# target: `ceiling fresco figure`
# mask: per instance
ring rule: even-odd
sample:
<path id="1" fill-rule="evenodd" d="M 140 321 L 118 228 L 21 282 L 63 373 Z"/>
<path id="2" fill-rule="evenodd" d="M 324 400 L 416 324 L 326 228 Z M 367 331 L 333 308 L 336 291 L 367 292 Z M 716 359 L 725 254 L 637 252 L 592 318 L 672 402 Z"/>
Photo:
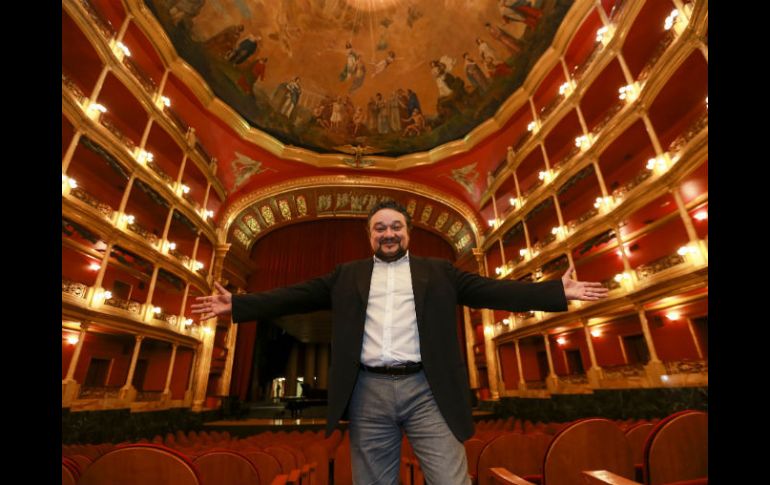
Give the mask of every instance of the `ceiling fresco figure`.
<path id="1" fill-rule="evenodd" d="M 242 0 L 193 1 L 144 0 L 184 61 L 199 73 L 217 97 L 236 110 L 250 125 L 289 146 L 297 146 L 321 153 L 336 153 L 336 146 L 371 146 L 387 157 L 427 151 L 463 137 L 493 116 L 522 83 L 551 41 L 574 0 L 480 0 L 472 3 L 447 0 L 336 1 L 284 0 L 277 2 L 246 2 Z"/>

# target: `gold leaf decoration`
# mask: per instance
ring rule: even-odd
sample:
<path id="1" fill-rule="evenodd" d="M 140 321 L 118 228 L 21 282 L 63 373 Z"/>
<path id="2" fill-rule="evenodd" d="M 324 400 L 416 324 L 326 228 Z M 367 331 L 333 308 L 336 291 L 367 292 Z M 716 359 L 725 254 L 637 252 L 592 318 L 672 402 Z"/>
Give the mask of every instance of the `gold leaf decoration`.
<path id="1" fill-rule="evenodd" d="M 297 207 L 300 217 L 303 217 L 307 215 L 307 203 L 305 197 L 301 195 L 297 197 L 296 201 Z"/>
<path id="2" fill-rule="evenodd" d="M 281 214 L 285 221 L 286 220 L 291 220 L 292 218 L 291 210 L 287 200 L 285 199 L 280 199 L 278 202 L 278 206 L 280 210 Z"/>
<path id="3" fill-rule="evenodd" d="M 450 238 L 452 238 L 459 232 L 462 227 L 462 222 L 460 221 L 455 221 L 457 222 L 453 223 L 449 230 L 447 234 Z"/>
<path id="4" fill-rule="evenodd" d="M 414 214 L 416 209 L 417 201 L 414 199 L 410 199 L 407 205 L 406 209 L 410 217 L 414 217 Z"/>
<path id="5" fill-rule="evenodd" d="M 442 212 L 437 219 L 434 226 L 436 229 L 441 230 L 441 229 L 444 225 L 448 219 L 449 215 L 448 212 Z"/>
<path id="6" fill-rule="evenodd" d="M 428 220 L 429 220 L 432 213 L 433 209 L 432 205 L 426 205 L 422 212 L 420 220 L 422 224 L 427 224 Z"/>
<path id="7" fill-rule="evenodd" d="M 317 212 L 323 212 L 328 210 L 331 208 L 332 198 L 332 194 L 327 194 L 318 196 L 317 208 Z"/>
<path id="8" fill-rule="evenodd" d="M 263 218 L 268 226 L 271 226 L 275 224 L 275 218 L 273 213 L 270 207 L 266 205 L 265 205 L 260 208 Z"/>

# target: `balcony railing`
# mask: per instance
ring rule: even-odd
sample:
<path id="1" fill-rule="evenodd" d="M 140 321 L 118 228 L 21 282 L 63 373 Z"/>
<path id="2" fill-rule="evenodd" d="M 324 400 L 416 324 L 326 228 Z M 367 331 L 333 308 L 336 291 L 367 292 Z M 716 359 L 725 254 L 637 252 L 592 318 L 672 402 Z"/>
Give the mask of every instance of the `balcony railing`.
<path id="1" fill-rule="evenodd" d="M 588 385 L 588 377 L 584 374 L 573 374 L 571 375 L 563 376 L 559 376 L 560 383 L 568 385 Z"/>
<path id="2" fill-rule="evenodd" d="M 680 361 L 664 362 L 666 373 L 670 375 L 675 374 L 687 374 L 708 373 L 708 361 L 696 360 L 697 361 L 689 360 Z"/>
<path id="3" fill-rule="evenodd" d="M 525 384 L 527 389 L 530 390 L 543 390 L 547 389 L 547 386 L 545 381 L 541 381 L 537 380 L 539 381 L 526 381 Z"/>
<path id="4" fill-rule="evenodd" d="M 656 47 L 656 49 L 641 71 L 638 77 L 639 82 L 647 79 L 655 65 L 675 38 L 675 34 L 673 29 L 667 31 L 663 38 Z"/>
<path id="5" fill-rule="evenodd" d="M 88 99 L 86 95 L 82 91 L 78 85 L 71 79 L 62 72 L 62 82 L 64 85 L 72 94 L 81 105 L 85 103 Z"/>
<path id="6" fill-rule="evenodd" d="M 117 308 L 122 309 L 134 314 L 141 315 L 141 303 L 135 301 L 122 299 L 114 296 L 113 297 L 104 301 L 104 304 Z"/>
<path id="7" fill-rule="evenodd" d="M 616 281 L 614 277 L 611 278 L 607 279 L 606 279 L 600 282 L 604 287 L 611 291 L 616 289 L 621 288 L 621 286 L 620 282 Z"/>
<path id="8" fill-rule="evenodd" d="M 153 161 L 148 161 L 147 166 L 165 182 L 170 185 L 174 185 L 174 179 L 165 172 L 158 164 Z"/>
<path id="9" fill-rule="evenodd" d="M 614 117 L 614 116 L 620 112 L 624 105 L 619 99 L 618 102 L 614 103 L 608 110 L 605 115 L 600 122 L 595 125 L 591 131 L 592 135 L 597 136 L 609 123 Z"/>
<path id="10" fill-rule="evenodd" d="M 153 319 L 161 321 L 172 327 L 177 327 L 178 319 L 177 315 L 169 314 L 163 311 L 153 314 Z"/>
<path id="11" fill-rule="evenodd" d="M 575 69 L 573 75 L 573 79 L 578 82 L 585 74 L 589 67 L 594 61 L 602 50 L 603 46 L 600 42 L 596 42 L 592 51 L 586 59 L 579 65 Z"/>
<path id="12" fill-rule="evenodd" d="M 164 107 L 164 112 L 166 113 L 182 134 L 186 134 L 188 132 L 189 126 L 172 108 L 168 107 Z"/>
<path id="13" fill-rule="evenodd" d="M 174 249 L 174 250 L 169 249 L 168 253 L 170 254 L 180 261 L 183 265 L 187 266 L 190 262 L 190 258 L 179 251 Z"/>
<path id="14" fill-rule="evenodd" d="M 78 399 L 103 399 L 118 398 L 121 388 L 113 386 L 109 387 L 103 386 L 101 387 L 81 387 L 78 395 Z"/>
<path id="15" fill-rule="evenodd" d="M 89 0 L 81 0 L 80 3 L 94 24 L 104 37 L 106 39 L 112 38 L 116 33 L 110 22 L 102 17 Z"/>
<path id="16" fill-rule="evenodd" d="M 600 212 L 596 207 L 590 209 L 576 219 L 571 220 L 567 222 L 567 226 L 570 231 L 574 230 L 581 225 L 594 217 Z"/>
<path id="17" fill-rule="evenodd" d="M 88 286 L 82 283 L 76 282 L 63 278 L 62 279 L 62 292 L 70 294 L 75 296 L 79 298 L 85 298 Z"/>
<path id="18" fill-rule="evenodd" d="M 686 144 L 706 127 L 708 126 L 708 112 L 704 112 L 696 121 L 689 126 L 685 133 L 676 138 L 669 146 L 669 153 L 675 153 L 680 151 Z"/>
<path id="19" fill-rule="evenodd" d="M 135 143 L 129 138 L 125 135 L 122 132 L 106 115 L 102 115 L 99 119 L 101 124 L 109 131 L 127 148 L 129 152 L 133 153 L 136 147 Z"/>
<path id="20" fill-rule="evenodd" d="M 136 395 L 135 402 L 156 402 L 161 401 L 163 392 L 161 391 L 138 391 Z"/>
<path id="21" fill-rule="evenodd" d="M 191 194 L 187 193 L 182 193 L 182 197 L 192 206 L 197 210 L 201 209 L 200 208 L 200 204 L 193 198 Z"/>
<path id="22" fill-rule="evenodd" d="M 535 318 L 535 312 L 533 311 L 530 311 L 526 312 L 517 312 L 513 313 L 516 318 L 522 321 L 525 321 L 529 319 Z"/>
<path id="23" fill-rule="evenodd" d="M 525 198 L 527 197 L 533 193 L 539 188 L 543 185 L 544 181 L 543 180 L 538 178 L 533 184 L 522 193 L 522 197 Z"/>
<path id="24" fill-rule="evenodd" d="M 139 224 L 135 222 L 135 223 L 127 225 L 127 228 L 140 236 L 153 246 L 157 244 L 158 240 L 158 236 L 148 230 Z"/>
<path id="25" fill-rule="evenodd" d="M 604 379 L 623 379 L 631 377 L 643 377 L 646 372 L 643 364 L 630 364 L 628 365 L 624 365 L 607 367 L 603 367 Z"/>
<path id="26" fill-rule="evenodd" d="M 532 245 L 533 250 L 539 251 L 543 249 L 548 246 L 556 240 L 556 235 L 552 233 L 548 233 L 542 241 L 539 241 Z"/>
<path id="27" fill-rule="evenodd" d="M 210 166 L 212 162 L 212 156 L 208 153 L 203 145 L 198 141 L 196 141 L 195 146 L 195 150 L 199 153 L 206 163 L 207 166 Z"/>
<path id="28" fill-rule="evenodd" d="M 533 132 L 527 131 L 520 136 L 514 144 L 513 147 L 514 152 L 518 153 L 518 152 L 521 148 L 530 138 Z"/>
<path id="29" fill-rule="evenodd" d="M 568 152 L 556 162 L 551 164 L 551 168 L 555 170 L 560 167 L 565 165 L 580 152 L 580 147 L 573 145 L 569 152 Z"/>
<path id="30" fill-rule="evenodd" d="M 612 193 L 613 198 L 617 201 L 622 200 L 626 195 L 643 182 L 652 176 L 652 172 L 645 168 L 644 168 L 629 182 L 622 186 L 614 190 Z"/>
<path id="31" fill-rule="evenodd" d="M 540 116 L 539 114 L 541 120 L 545 120 L 565 98 L 563 94 L 559 94 L 546 105 L 542 107 L 540 111 Z"/>
<path id="32" fill-rule="evenodd" d="M 650 263 L 641 265 L 635 269 L 640 280 L 648 278 L 656 274 L 673 267 L 684 263 L 685 261 L 684 257 L 678 254 L 672 254 L 658 259 Z"/>
<path id="33" fill-rule="evenodd" d="M 153 97 L 157 91 L 157 85 L 146 72 L 142 69 L 132 60 L 128 57 L 123 57 L 123 64 L 139 82 L 147 93 L 148 93 Z"/>
<path id="34" fill-rule="evenodd" d="M 114 213 L 114 209 L 108 205 L 100 201 L 80 187 L 73 189 L 71 189 L 70 194 L 76 198 L 84 202 L 98 211 L 107 219 L 111 219 Z"/>

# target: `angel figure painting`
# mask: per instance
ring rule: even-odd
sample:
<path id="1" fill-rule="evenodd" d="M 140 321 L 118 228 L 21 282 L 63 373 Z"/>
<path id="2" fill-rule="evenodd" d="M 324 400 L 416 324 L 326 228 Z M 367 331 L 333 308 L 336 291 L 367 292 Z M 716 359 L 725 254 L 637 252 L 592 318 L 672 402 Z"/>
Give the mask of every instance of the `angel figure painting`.
<path id="1" fill-rule="evenodd" d="M 339 146 L 368 147 L 388 157 L 427 151 L 463 137 L 497 113 L 503 103 L 519 88 L 552 41 L 574 0 L 482 0 L 471 2 L 452 0 L 386 0 L 375 2 L 361 0 L 254 2 L 243 0 L 143 0 L 180 57 L 205 80 L 215 96 L 234 109 L 248 124 L 285 144 L 323 153 L 336 153 Z"/>

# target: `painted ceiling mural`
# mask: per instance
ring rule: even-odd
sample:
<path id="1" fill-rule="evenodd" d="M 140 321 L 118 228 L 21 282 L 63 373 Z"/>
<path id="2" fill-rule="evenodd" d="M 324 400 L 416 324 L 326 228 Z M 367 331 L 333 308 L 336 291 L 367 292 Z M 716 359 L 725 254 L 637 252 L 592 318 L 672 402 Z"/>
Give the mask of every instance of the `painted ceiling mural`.
<path id="1" fill-rule="evenodd" d="M 495 113 L 502 103 L 520 86 L 551 40 L 574 0 L 145 0 L 181 56 L 202 75 L 213 91 L 255 127 L 288 144 L 323 153 L 350 153 L 356 161 L 368 154 L 395 156 L 428 150 L 464 136 Z"/>

